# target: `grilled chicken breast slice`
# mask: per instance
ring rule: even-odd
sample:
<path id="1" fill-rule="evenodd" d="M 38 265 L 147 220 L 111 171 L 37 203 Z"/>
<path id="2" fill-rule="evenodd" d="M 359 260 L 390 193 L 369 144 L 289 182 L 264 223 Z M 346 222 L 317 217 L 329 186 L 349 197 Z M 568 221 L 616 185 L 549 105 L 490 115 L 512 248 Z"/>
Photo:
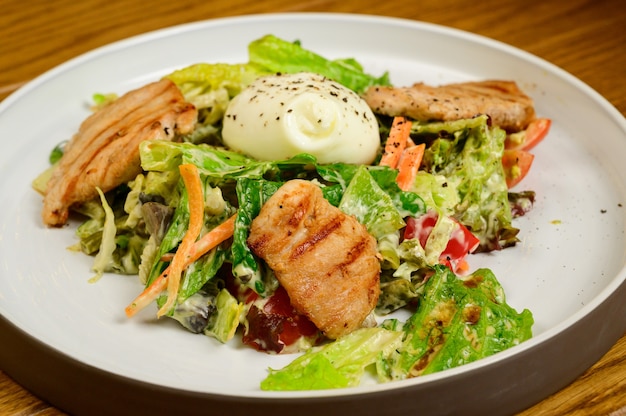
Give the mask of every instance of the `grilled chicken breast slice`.
<path id="1" fill-rule="evenodd" d="M 144 140 L 171 140 L 178 134 L 192 133 L 197 121 L 197 109 L 186 101 L 176 85 L 170 80 L 164 79 L 129 92 L 87 118 L 67 145 L 64 154 L 49 181 L 44 197 L 42 215 L 44 223 L 50 226 L 60 226 L 67 222 L 70 207 L 74 204 L 89 200 L 97 196 L 96 186 L 105 192 L 133 179 L 141 172 L 139 152 L 139 144 Z"/>
<path id="2" fill-rule="evenodd" d="M 305 314 L 328 338 L 335 339 L 360 327 L 376 305 L 380 292 L 380 265 L 377 255 L 375 240 L 355 218 L 344 213 L 324 199 L 319 187 L 307 181 L 293 180 L 283 185 L 264 205 L 252 224 L 248 244 L 253 252 L 265 260 L 289 295 L 293 307 L 300 313 Z"/>
<path id="3" fill-rule="evenodd" d="M 416 120 L 427 121 L 449 121 L 466 118 L 470 118 L 480 114 L 486 114 L 490 116 L 494 125 L 498 126 L 510 133 L 524 130 L 535 117 L 534 104 L 531 98 L 522 92 L 515 82 L 495 80 L 486 81 L 457 83 L 433 87 L 419 82 L 410 87 L 401 87 L 397 88 L 380 86 L 370 87 L 362 96 L 375 113 L 391 116 L 407 116 Z"/>

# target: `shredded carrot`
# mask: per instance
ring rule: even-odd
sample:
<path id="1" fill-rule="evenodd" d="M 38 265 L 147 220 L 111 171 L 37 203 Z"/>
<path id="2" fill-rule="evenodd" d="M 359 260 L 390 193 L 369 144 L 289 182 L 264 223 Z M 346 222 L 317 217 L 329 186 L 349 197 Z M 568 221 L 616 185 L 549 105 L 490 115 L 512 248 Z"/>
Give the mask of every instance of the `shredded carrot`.
<path id="1" fill-rule="evenodd" d="M 235 214 L 205 235 L 194 244 L 189 252 L 188 265 L 194 262 L 219 244 L 232 236 L 234 231 L 234 226 L 237 214 Z"/>
<path id="2" fill-rule="evenodd" d="M 189 252 L 189 256 L 186 259 L 183 269 L 187 267 L 215 247 L 232 236 L 234 231 L 234 225 L 237 214 L 234 214 L 228 219 L 200 238 L 192 247 Z M 125 312 L 128 317 L 132 316 L 156 299 L 162 291 L 166 289 L 167 285 L 167 279 L 170 274 L 171 265 L 164 270 L 162 274 L 155 279 L 131 304 L 126 307 Z"/>
<path id="3" fill-rule="evenodd" d="M 224 222 L 199 239 L 190 250 L 190 256 L 185 267 L 196 261 L 210 250 L 233 235 L 234 229 L 234 225 L 237 215 L 234 214 Z M 167 253 L 159 260 L 170 263 L 175 253 Z M 216 242 L 217 239 L 221 239 L 220 240 Z"/>
<path id="4" fill-rule="evenodd" d="M 202 186 L 196 166 L 192 164 L 179 165 L 179 170 L 187 191 L 188 196 L 189 214 L 189 223 L 188 228 L 168 268 L 155 281 L 147 290 L 148 294 L 156 298 L 162 289 L 157 291 L 159 286 L 166 287 L 168 294 L 166 303 L 159 309 L 157 316 L 159 317 L 168 312 L 175 302 L 184 265 L 188 256 L 188 252 L 200 233 L 203 224 L 204 200 Z M 137 301 L 132 303 L 137 306 Z"/>
<path id="5" fill-rule="evenodd" d="M 131 317 L 144 308 L 156 299 L 162 291 L 166 289 L 167 285 L 167 277 L 169 273 L 169 267 L 160 275 L 133 300 L 125 309 L 126 317 Z"/>
<path id="6" fill-rule="evenodd" d="M 379 165 L 384 166 L 388 166 L 392 168 L 397 168 L 398 163 L 403 152 L 406 147 L 407 142 L 410 138 L 410 134 L 412 123 L 404 117 L 400 116 L 396 116 L 393 120 L 389 135 L 385 145 L 384 151 Z"/>
<path id="7" fill-rule="evenodd" d="M 157 316 L 159 317 L 167 313 L 175 303 L 182 273 L 184 269 L 184 265 L 189 257 L 189 252 L 199 235 L 203 226 L 204 208 L 204 196 L 202 183 L 196 166 L 192 164 L 184 164 L 179 166 L 179 170 L 187 191 L 189 211 L 189 223 L 188 228 L 174 256 L 170 265 L 170 270 L 167 280 L 167 301 L 158 311 Z"/>
<path id="8" fill-rule="evenodd" d="M 398 174 L 396 181 L 401 190 L 407 191 L 411 188 L 414 182 L 422 160 L 425 150 L 425 144 L 421 142 L 421 144 L 408 147 L 403 151 L 398 164 Z"/>

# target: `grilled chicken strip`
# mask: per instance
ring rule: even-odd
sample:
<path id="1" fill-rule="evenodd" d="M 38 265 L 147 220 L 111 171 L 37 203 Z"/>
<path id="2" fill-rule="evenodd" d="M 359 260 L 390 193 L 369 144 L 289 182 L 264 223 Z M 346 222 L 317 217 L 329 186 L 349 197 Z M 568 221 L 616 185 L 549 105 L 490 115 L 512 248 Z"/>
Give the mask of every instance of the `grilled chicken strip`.
<path id="1" fill-rule="evenodd" d="M 407 116 L 416 120 L 425 121 L 448 121 L 473 117 L 480 114 L 486 114 L 490 116 L 493 124 L 498 126 L 510 133 L 524 130 L 535 117 L 534 105 L 532 99 L 523 93 L 516 83 L 511 81 L 488 80 L 486 81 L 449 84 L 436 87 L 418 83 L 410 87 L 402 87 L 398 88 L 379 86 L 369 88 L 362 96 L 375 113 L 391 116 Z"/>
<path id="2" fill-rule="evenodd" d="M 324 199 L 319 187 L 307 181 L 293 180 L 283 185 L 263 206 L 258 216 L 252 223 L 248 243 L 252 251 L 265 260 L 289 295 L 292 306 L 300 313 L 305 314 L 328 338 L 335 339 L 360 327 L 375 306 L 380 293 L 379 279 L 380 275 L 380 265 L 377 255 L 375 240 L 355 218 L 344 213 Z"/>
<path id="3" fill-rule="evenodd" d="M 42 215 L 44 223 L 50 226 L 59 226 L 66 223 L 70 207 L 74 204 L 87 201 L 97 196 L 96 186 L 105 192 L 133 179 L 141 172 L 139 149 L 140 141 L 157 139 L 171 140 L 178 134 L 192 133 L 197 121 L 197 110 L 193 105 L 185 101 L 180 91 L 172 81 L 165 79 L 147 85 L 127 93 L 90 116 L 81 125 L 77 133 L 66 146 L 65 152 L 49 181 L 44 197 Z"/>

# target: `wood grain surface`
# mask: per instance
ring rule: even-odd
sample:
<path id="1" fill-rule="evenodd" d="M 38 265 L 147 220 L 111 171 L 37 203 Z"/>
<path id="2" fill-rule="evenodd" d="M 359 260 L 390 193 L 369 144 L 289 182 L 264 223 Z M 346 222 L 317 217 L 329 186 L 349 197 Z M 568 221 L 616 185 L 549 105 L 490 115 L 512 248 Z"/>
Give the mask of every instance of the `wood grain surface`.
<path id="1" fill-rule="evenodd" d="M 0 101 L 35 77 L 67 60 L 93 49 L 127 37 L 174 25 L 214 18 L 246 14 L 276 12 L 341 12 L 400 17 L 439 24 L 483 35 L 522 49 L 558 65 L 598 91 L 622 113 L 626 115 L 626 3 L 622 0 L 554 0 L 500 1 L 432 0 L 409 2 L 397 0 L 288 1 L 280 0 L 179 1 L 157 0 L 32 0 L 0 0 Z M 626 335 L 596 364 L 570 385 L 527 410 L 521 415 L 626 415 Z M 60 415 L 64 414 L 35 397 L 0 371 L 0 415 Z"/>

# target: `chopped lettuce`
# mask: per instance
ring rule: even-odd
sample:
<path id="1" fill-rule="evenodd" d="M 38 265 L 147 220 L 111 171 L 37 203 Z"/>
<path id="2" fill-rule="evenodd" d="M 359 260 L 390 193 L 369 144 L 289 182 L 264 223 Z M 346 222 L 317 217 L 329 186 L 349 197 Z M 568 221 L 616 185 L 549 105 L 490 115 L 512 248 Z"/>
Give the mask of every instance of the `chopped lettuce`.
<path id="1" fill-rule="evenodd" d="M 176 170 L 181 163 L 193 163 L 206 175 L 211 178 L 212 183 L 218 184 L 226 180 L 241 177 L 259 177 L 272 167 L 272 162 L 257 161 L 239 153 L 222 148 L 203 144 L 195 145 L 188 143 L 178 143 L 163 141 L 145 141 L 140 144 L 140 153 L 142 168 L 147 171 L 161 171 Z"/>
<path id="2" fill-rule="evenodd" d="M 92 269 L 96 274 L 92 279 L 92 281 L 97 281 L 108 268 L 109 259 L 111 258 L 116 247 L 115 239 L 116 233 L 115 220 L 113 211 L 109 205 L 104 194 L 100 188 L 97 188 L 105 215 L 103 225 L 101 242 L 98 253 L 96 255 Z"/>
<path id="3" fill-rule="evenodd" d="M 440 214 L 449 216 L 454 214 L 456 207 L 460 201 L 458 192 L 454 184 L 449 182 L 445 176 L 432 174 L 422 170 L 419 170 L 412 188 L 412 191 L 419 195 L 424 201 L 428 209 L 432 209 Z"/>
<path id="4" fill-rule="evenodd" d="M 456 203 L 452 215 L 471 230 L 481 241 L 479 251 L 496 250 L 513 245 L 518 241 L 516 236 L 519 230 L 512 226 L 512 218 L 511 207 L 508 201 L 508 190 L 501 161 L 504 148 L 505 133 L 501 128 L 489 126 L 487 115 L 473 118 L 449 122 L 440 122 L 423 124 L 413 123 L 412 133 L 417 141 L 429 142 L 422 161 L 425 172 L 446 177 L 445 185 L 457 191 L 458 201 L 454 198 L 450 200 Z M 424 194 L 426 200 L 440 208 L 450 210 L 449 202 L 444 203 L 439 196 L 443 189 L 434 188 L 431 183 L 430 188 L 437 191 Z M 424 192 L 422 178 L 417 181 L 414 191 Z M 448 196 L 447 192 L 441 196 Z"/>
<path id="5" fill-rule="evenodd" d="M 361 223 L 365 225 L 369 233 L 378 239 L 388 234 L 394 233 L 405 226 L 403 218 L 396 208 L 391 198 L 376 182 L 365 166 L 360 166 L 350 182 L 346 190 L 340 203 L 339 208 L 344 212 L 355 217 Z"/>
<path id="6" fill-rule="evenodd" d="M 221 342 L 225 343 L 233 338 L 240 323 L 241 317 L 244 310 L 244 305 L 236 300 L 235 297 L 230 294 L 227 289 L 221 289 L 215 300 L 216 312 L 210 316 L 204 332 L 207 335 L 215 338 Z"/>
<path id="7" fill-rule="evenodd" d="M 209 284 L 183 301 L 177 303 L 175 307 L 169 316 L 177 321 L 184 327 L 191 332 L 196 333 L 203 333 L 208 336 L 212 337 L 223 343 L 229 341 L 234 335 L 240 323 L 241 315 L 244 309 L 244 305 L 236 300 L 226 289 L 220 289 L 214 284 Z"/>
<path id="8" fill-rule="evenodd" d="M 126 225 L 128 215 L 123 209 L 123 201 L 129 190 L 125 187 L 105 194 L 99 191 L 101 197 L 97 200 L 92 200 L 73 207 L 76 212 L 88 217 L 76 230 L 76 235 L 80 241 L 71 248 L 89 255 L 94 255 L 94 263 L 92 269 L 96 274 L 92 280 L 96 280 L 105 272 L 130 275 L 138 273 L 142 254 L 149 238 L 145 234 L 143 226 L 136 225 L 132 228 Z"/>

